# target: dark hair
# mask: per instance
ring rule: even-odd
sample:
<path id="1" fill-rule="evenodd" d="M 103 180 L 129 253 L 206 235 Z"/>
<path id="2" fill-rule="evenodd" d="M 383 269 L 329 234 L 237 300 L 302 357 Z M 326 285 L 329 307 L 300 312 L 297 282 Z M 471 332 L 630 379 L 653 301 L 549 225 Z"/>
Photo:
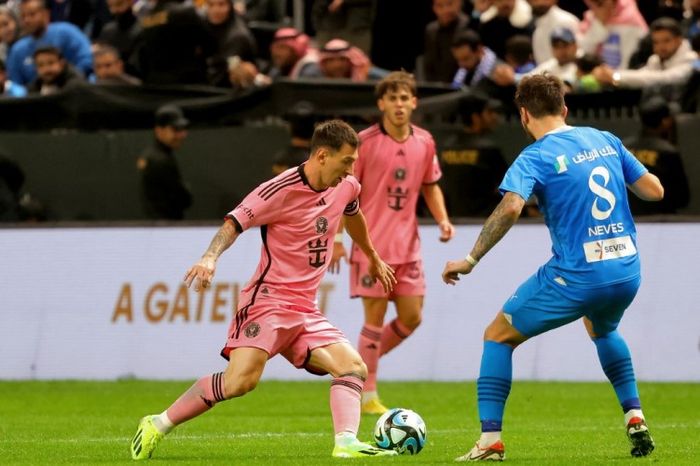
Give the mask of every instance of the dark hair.
<path id="1" fill-rule="evenodd" d="M 458 33 L 454 38 L 451 45 L 453 49 L 462 46 L 469 46 L 472 50 L 476 50 L 480 46 L 482 45 L 482 41 L 480 36 L 477 32 L 470 29 L 466 29 Z"/>
<path id="2" fill-rule="evenodd" d="M 0 59 L 0 71 L 5 72 L 6 70 L 6 65 L 4 60 Z"/>
<path id="3" fill-rule="evenodd" d="M 665 118 L 671 116 L 671 110 L 667 101 L 662 96 L 654 96 L 639 104 L 639 111 L 640 119 L 644 127 L 654 129 L 659 128 Z"/>
<path id="4" fill-rule="evenodd" d="M 54 46 L 50 45 L 46 45 L 37 47 L 32 56 L 36 59 L 37 56 L 41 54 L 50 54 L 54 55 L 60 59 L 64 58 L 62 53 L 60 49 Z"/>
<path id="5" fill-rule="evenodd" d="M 94 48 L 93 57 L 97 57 L 107 55 L 112 55 L 121 60 L 121 55 L 118 49 L 117 49 L 111 45 L 104 43 L 100 43 Z"/>
<path id="6" fill-rule="evenodd" d="M 532 60 L 533 49 L 531 37 L 524 35 L 514 35 L 507 40 L 505 45 L 506 49 L 506 55 L 510 55 L 519 66 L 527 63 Z"/>
<path id="7" fill-rule="evenodd" d="M 575 60 L 577 67 L 580 71 L 586 74 L 591 73 L 596 67 L 601 65 L 602 63 L 601 59 L 597 55 L 591 54 L 584 54 L 583 56 L 579 57 Z"/>
<path id="8" fill-rule="evenodd" d="M 519 84 L 515 96 L 515 102 L 519 110 L 522 106 L 535 118 L 560 115 L 564 107 L 564 86 L 562 82 L 558 77 L 547 73 L 543 74 L 538 74 L 524 77 Z"/>
<path id="9" fill-rule="evenodd" d="M 413 75 L 405 71 L 396 71 L 390 73 L 377 84 L 375 88 L 375 98 L 380 99 L 388 92 L 395 92 L 403 88 L 407 89 L 414 97 L 417 93 L 417 88 L 416 81 Z"/>
<path id="10" fill-rule="evenodd" d="M 316 125 L 311 139 L 310 148 L 310 152 L 313 153 L 320 147 L 327 147 L 334 151 L 340 150 L 345 143 L 354 148 L 359 147 L 359 137 L 355 131 L 350 125 L 339 119 L 335 119 L 322 122 Z"/>
<path id="11" fill-rule="evenodd" d="M 653 32 L 662 31 L 666 31 L 670 32 L 673 36 L 677 37 L 681 37 L 683 35 L 681 27 L 679 22 L 672 18 L 668 17 L 662 17 L 653 21 L 650 26 L 650 31 Z"/>

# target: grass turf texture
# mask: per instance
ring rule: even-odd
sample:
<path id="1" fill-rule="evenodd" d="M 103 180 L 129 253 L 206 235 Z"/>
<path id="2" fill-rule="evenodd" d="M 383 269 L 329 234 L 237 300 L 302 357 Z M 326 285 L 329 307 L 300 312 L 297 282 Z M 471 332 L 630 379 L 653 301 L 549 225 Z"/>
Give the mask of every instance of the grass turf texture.
<path id="1" fill-rule="evenodd" d="M 321 382 L 285 382 L 263 381 L 255 391 L 241 398 L 222 403 L 206 414 L 179 427 L 161 442 L 149 464 L 324 464 L 448 464 L 471 448 L 479 433 L 474 383 L 436 383 L 432 382 L 382 383 L 380 387 L 386 405 L 414 409 L 425 419 L 428 431 L 428 444 L 419 455 L 376 460 L 344 460 L 331 458 L 332 426 L 328 404 L 328 380 Z M 622 424 L 622 415 L 610 386 L 603 383 L 540 383 L 515 381 L 509 402 L 504 423 L 507 463 L 545 465 L 596 464 L 698 464 L 700 451 L 700 384 L 641 383 L 640 389 L 645 410 L 657 447 L 650 457 L 631 459 Z M 0 464 L 135 464 L 129 457 L 128 445 L 141 415 L 161 412 L 192 382 L 129 381 L 112 382 L 59 381 L 55 382 L 0 382 Z M 377 416 L 362 416 L 360 439 L 369 440 Z"/>

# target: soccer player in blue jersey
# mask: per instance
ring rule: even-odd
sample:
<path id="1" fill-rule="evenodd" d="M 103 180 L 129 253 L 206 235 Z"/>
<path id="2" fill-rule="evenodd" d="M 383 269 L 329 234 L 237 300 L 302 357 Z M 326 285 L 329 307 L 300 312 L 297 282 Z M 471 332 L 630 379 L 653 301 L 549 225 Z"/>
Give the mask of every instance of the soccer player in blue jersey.
<path id="1" fill-rule="evenodd" d="M 533 75 L 522 80 L 515 96 L 524 130 L 536 141 L 524 149 L 507 172 L 499 188 L 504 197 L 487 220 L 473 248 L 465 259 L 447 262 L 442 276 L 445 283 L 454 285 L 461 275 L 470 273 L 487 252 L 506 234 L 519 217 L 525 203 L 531 195 L 535 195 L 551 236 L 553 257 L 517 289 L 485 331 L 483 352 L 478 382 L 478 404 L 482 433 L 474 448 L 457 461 L 504 460 L 505 451 L 501 436 L 504 407 L 511 386 L 513 349 L 530 338 L 581 318 L 596 347 L 600 362 L 615 391 L 623 410 L 627 434 L 632 444 L 631 455 L 646 456 L 655 448 L 643 415 L 629 349 L 616 329 L 623 314 L 634 298 L 640 284 L 640 264 L 634 222 L 627 202 L 627 188 L 643 200 L 656 201 L 663 199 L 664 190 L 657 177 L 647 171 L 613 134 L 590 128 L 568 126 L 565 122 L 567 111 L 562 83 L 558 78 L 548 75 Z"/>

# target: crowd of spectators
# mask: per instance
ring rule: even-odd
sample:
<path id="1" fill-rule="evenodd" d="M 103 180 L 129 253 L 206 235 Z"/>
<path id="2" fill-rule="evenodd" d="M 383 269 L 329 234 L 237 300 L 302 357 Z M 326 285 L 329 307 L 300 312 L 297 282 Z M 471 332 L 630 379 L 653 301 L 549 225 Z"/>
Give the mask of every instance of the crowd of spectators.
<path id="1" fill-rule="evenodd" d="M 420 0 L 411 16 L 393 0 L 305 0 L 307 25 L 300 29 L 291 26 L 294 1 L 284 0 L 10 0 L 0 6 L 0 54 L 6 73 L 6 96 L 23 96 L 20 85 L 32 93 L 50 93 L 63 84 L 48 86 L 38 73 L 37 50 L 43 58 L 49 46 L 53 48 L 54 74 L 68 74 L 67 80 L 82 80 L 93 84 L 148 85 L 195 84 L 237 89 L 264 86 L 281 77 L 292 79 L 313 78 L 363 81 L 380 79 L 398 66 L 414 73 L 419 81 L 441 83 L 457 88 L 477 89 L 499 99 L 526 74 L 546 71 L 561 77 L 573 92 L 586 92 L 615 87 L 646 88 L 671 85 L 681 88 L 699 68 L 696 37 L 700 32 L 700 0 L 635 1 L 631 0 Z M 402 31 L 397 39 L 391 19 L 388 11 L 393 11 Z"/>
<path id="2" fill-rule="evenodd" d="M 679 109 L 695 112 L 700 98 L 700 0 L 635 1 L 631 0 L 419 0 L 409 10 L 400 0 L 305 0 L 305 27 L 292 27 L 293 2 L 287 0 L 0 0 L 0 79 L 6 98 L 21 98 L 27 95 L 49 95 L 77 85 L 120 86 L 161 85 L 204 85 L 236 90 L 264 87 L 278 79 L 342 79 L 355 82 L 378 80 L 399 67 L 414 73 L 418 80 L 465 90 L 479 98 L 461 106 L 465 132 L 444 146 L 457 167 L 467 160 L 487 160 L 492 149 L 466 147 L 489 132 L 488 115 L 497 100 L 501 108 L 512 105 L 512 93 L 523 75 L 547 72 L 560 77 L 574 94 L 621 88 L 643 89 L 642 107 L 656 96 L 662 96 L 672 114 Z M 497 156 L 493 180 L 459 166 L 454 169 L 492 186 L 503 168 Z M 487 212 L 493 199 L 487 198 L 484 205 L 468 207 L 469 212 Z M 644 142 L 653 131 L 646 125 Z"/>

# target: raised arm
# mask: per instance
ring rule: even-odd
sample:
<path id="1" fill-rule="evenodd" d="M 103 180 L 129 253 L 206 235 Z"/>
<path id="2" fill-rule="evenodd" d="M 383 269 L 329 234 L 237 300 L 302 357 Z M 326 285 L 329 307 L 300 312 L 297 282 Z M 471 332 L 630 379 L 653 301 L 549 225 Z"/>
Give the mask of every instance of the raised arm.
<path id="1" fill-rule="evenodd" d="M 454 235 L 454 228 L 449 219 L 445 205 L 444 196 L 441 189 L 437 183 L 423 185 L 421 191 L 428 208 L 440 229 L 440 241 L 445 242 L 449 241 Z"/>
<path id="2" fill-rule="evenodd" d="M 369 271 L 372 278 L 380 280 L 386 292 L 391 291 L 396 282 L 393 269 L 383 262 L 374 248 L 368 233 L 366 222 L 361 209 L 355 215 L 344 215 L 344 226 L 354 243 L 358 245 L 365 254 L 369 260 Z"/>
<path id="3" fill-rule="evenodd" d="M 459 279 L 460 274 L 469 274 L 482 257 L 494 246 L 499 242 L 516 222 L 520 215 L 525 204 L 525 200 L 517 194 L 512 192 L 506 193 L 501 201 L 486 221 L 476 242 L 468 256 L 464 259 L 456 261 L 449 261 L 446 265 L 442 275 L 444 281 L 448 284 L 455 284 Z"/>
<path id="4" fill-rule="evenodd" d="M 639 198 L 646 201 L 661 201 L 664 196 L 664 189 L 659 180 L 658 177 L 650 173 L 646 173 L 639 178 L 636 182 L 628 186 L 631 191 Z"/>
<path id="5" fill-rule="evenodd" d="M 213 238 L 208 248 L 198 263 L 191 267 L 187 272 L 184 278 L 186 284 L 189 288 L 194 280 L 195 285 L 195 290 L 198 291 L 208 288 L 214 275 L 217 261 L 221 254 L 232 245 L 240 233 L 236 227 L 233 220 L 227 219 Z"/>

